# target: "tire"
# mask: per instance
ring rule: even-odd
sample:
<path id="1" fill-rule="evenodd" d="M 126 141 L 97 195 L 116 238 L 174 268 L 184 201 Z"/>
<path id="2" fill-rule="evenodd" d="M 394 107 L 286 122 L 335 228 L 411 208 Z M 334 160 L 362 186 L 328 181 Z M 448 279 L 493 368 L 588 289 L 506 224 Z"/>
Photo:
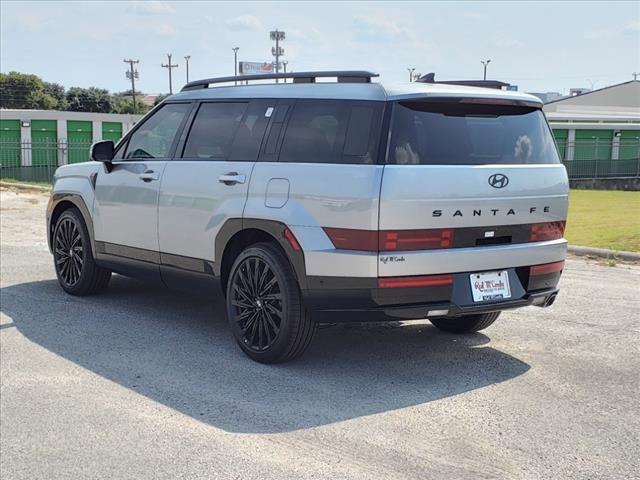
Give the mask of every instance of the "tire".
<path id="1" fill-rule="evenodd" d="M 242 252 L 234 261 L 227 284 L 226 299 L 227 313 L 233 335 L 243 352 L 255 361 L 263 363 L 280 363 L 289 361 L 301 355 L 308 347 L 317 330 L 317 324 L 311 320 L 309 314 L 302 305 L 300 291 L 290 263 L 283 253 L 271 243 L 260 243 L 251 246 Z"/>
<path id="2" fill-rule="evenodd" d="M 62 213 L 56 222 L 52 242 L 54 265 L 59 284 L 67 293 L 77 296 L 84 296 L 98 293 L 106 288 L 111 277 L 111 272 L 98 266 L 95 262 L 92 252 L 88 230 L 80 211 L 74 208 L 70 208 Z"/>
<path id="3" fill-rule="evenodd" d="M 484 314 L 478 314 L 459 317 L 434 319 L 430 319 L 431 323 L 439 329 L 445 331 L 453 333 L 469 333 L 482 330 L 490 326 L 499 316 L 501 312 L 497 311 Z"/>

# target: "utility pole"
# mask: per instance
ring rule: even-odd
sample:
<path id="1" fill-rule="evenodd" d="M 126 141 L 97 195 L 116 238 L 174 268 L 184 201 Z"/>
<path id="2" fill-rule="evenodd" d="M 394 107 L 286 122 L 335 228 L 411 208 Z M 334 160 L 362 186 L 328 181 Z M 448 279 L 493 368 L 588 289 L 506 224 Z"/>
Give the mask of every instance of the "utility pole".
<path id="1" fill-rule="evenodd" d="M 283 68 L 285 75 L 287 72 L 287 67 L 288 61 L 284 61 L 282 62 L 283 64 Z M 286 77 L 284 80 L 284 83 L 287 83 Z"/>
<path id="2" fill-rule="evenodd" d="M 129 70 L 126 71 L 126 78 L 131 80 L 132 95 L 133 105 L 133 114 L 136 114 L 136 108 L 135 85 L 135 80 L 139 78 L 139 74 L 137 69 L 133 66 L 139 63 L 139 60 L 126 59 L 122 60 L 129 65 Z"/>
<path id="3" fill-rule="evenodd" d="M 186 82 L 189 83 L 189 64 L 190 56 L 184 56 L 184 57 L 186 64 Z"/>
<path id="4" fill-rule="evenodd" d="M 413 74 L 415 70 L 415 68 L 407 68 L 407 69 L 409 72 L 409 81 L 412 82 L 414 77 L 413 78 Z"/>
<path id="5" fill-rule="evenodd" d="M 481 61 L 481 62 L 483 65 L 484 69 L 483 80 L 486 80 L 487 78 L 487 69 L 488 65 L 491 61 L 492 60 L 488 59 L 485 61 Z"/>
<path id="6" fill-rule="evenodd" d="M 167 54 L 168 59 L 168 63 L 166 64 L 161 64 L 161 67 L 166 68 L 168 69 L 169 77 L 169 84 L 170 96 L 172 93 L 172 70 L 173 68 L 177 68 L 179 66 L 176 64 L 171 64 L 172 54 Z"/>
<path id="7" fill-rule="evenodd" d="M 275 30 L 270 32 L 270 39 L 275 42 L 275 47 L 272 47 L 272 55 L 275 56 L 275 73 L 279 73 L 280 63 L 279 58 L 284 55 L 284 49 L 279 46 L 279 41 L 285 40 L 285 32 L 283 31 Z M 278 83 L 278 79 L 276 79 L 276 83 Z"/>
<path id="8" fill-rule="evenodd" d="M 234 53 L 234 76 L 236 77 L 238 76 L 238 72 L 237 53 L 239 49 L 239 47 L 234 47 L 232 49 Z M 235 85 L 237 85 L 237 78 L 235 81 Z"/>
<path id="9" fill-rule="evenodd" d="M 637 78 L 640 74 L 640 72 L 633 72 L 632 74 L 634 82 L 636 79 L 637 81 Z"/>

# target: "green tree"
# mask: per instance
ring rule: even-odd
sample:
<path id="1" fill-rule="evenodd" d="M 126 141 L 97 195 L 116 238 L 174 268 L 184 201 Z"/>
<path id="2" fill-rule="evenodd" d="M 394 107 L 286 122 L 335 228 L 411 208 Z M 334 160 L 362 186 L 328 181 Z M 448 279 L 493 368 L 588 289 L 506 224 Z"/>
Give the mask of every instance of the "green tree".
<path id="1" fill-rule="evenodd" d="M 109 113 L 113 111 L 114 101 L 108 90 L 93 87 L 87 88 L 73 87 L 68 90 L 66 95 L 67 109 L 71 111 L 88 112 Z"/>
<path id="2" fill-rule="evenodd" d="M 113 97 L 114 103 L 113 113 L 132 114 L 133 112 L 133 102 L 131 99 L 120 97 Z M 136 114 L 144 114 L 151 110 L 149 106 L 138 100 L 136 100 Z"/>
<path id="3" fill-rule="evenodd" d="M 59 110 L 66 110 L 66 92 L 64 86 L 56 83 L 44 82 L 43 81 L 44 91 L 51 96 L 56 99 L 57 103 L 55 108 Z"/>
<path id="4" fill-rule="evenodd" d="M 131 97 L 132 95 L 132 91 L 133 90 L 129 89 L 124 91 L 114 93 L 113 95 L 117 97 Z M 140 97 L 144 96 L 144 93 L 140 91 L 136 90 L 136 96 L 140 96 Z"/>
<path id="5" fill-rule="evenodd" d="M 154 106 L 155 106 L 159 104 L 170 95 L 168 94 L 159 94 L 154 101 Z"/>
<path id="6" fill-rule="evenodd" d="M 40 78 L 35 75 L 25 74 L 17 72 L 11 72 L 7 73 L 0 73 L 0 108 L 27 109 L 49 109 L 56 108 L 58 101 L 45 90 L 44 83 Z"/>

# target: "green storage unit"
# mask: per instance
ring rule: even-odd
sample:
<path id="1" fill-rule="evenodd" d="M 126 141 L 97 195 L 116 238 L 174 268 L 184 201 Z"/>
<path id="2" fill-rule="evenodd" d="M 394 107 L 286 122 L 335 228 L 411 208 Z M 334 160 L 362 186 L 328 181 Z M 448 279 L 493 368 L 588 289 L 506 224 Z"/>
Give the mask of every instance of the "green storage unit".
<path id="1" fill-rule="evenodd" d="M 19 120 L 0 120 L 0 167 L 2 170 L 1 178 L 9 174 L 6 168 L 17 167 L 21 166 L 21 125 Z"/>
<path id="2" fill-rule="evenodd" d="M 92 121 L 72 121 L 68 120 L 67 125 L 68 163 L 76 163 L 89 161 L 89 153 L 90 147 L 93 141 L 93 136 Z"/>
<path id="3" fill-rule="evenodd" d="M 102 140 L 112 140 L 115 144 L 122 136 L 122 123 L 118 122 L 102 122 Z"/>
<path id="4" fill-rule="evenodd" d="M 613 137 L 613 130 L 576 130 L 575 135 L 575 146 L 574 159 L 576 163 L 574 166 L 576 174 L 581 177 L 598 177 L 612 175 L 614 170 L 611 160 L 612 145 Z"/>
<path id="5" fill-rule="evenodd" d="M 640 175 L 640 130 L 622 130 L 620 133 L 620 139 L 618 159 L 618 172 L 622 175 L 628 176 L 631 175 Z"/>
<path id="6" fill-rule="evenodd" d="M 32 165 L 41 167 L 46 166 L 54 168 L 58 166 L 57 131 L 57 120 L 31 120 L 31 127 L 32 155 Z"/>
<path id="7" fill-rule="evenodd" d="M 560 158 L 563 162 L 566 158 L 566 145 L 568 137 L 568 129 L 553 129 L 553 134 L 558 147 Z"/>

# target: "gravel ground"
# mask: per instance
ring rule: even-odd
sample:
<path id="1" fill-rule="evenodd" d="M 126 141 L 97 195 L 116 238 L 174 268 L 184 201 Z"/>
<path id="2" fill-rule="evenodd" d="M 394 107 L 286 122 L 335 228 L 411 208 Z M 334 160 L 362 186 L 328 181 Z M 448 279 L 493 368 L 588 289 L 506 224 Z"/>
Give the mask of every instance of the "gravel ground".
<path id="1" fill-rule="evenodd" d="M 556 304 L 547 310 L 533 307 L 506 313 L 485 332 L 460 337 L 440 332 L 426 322 L 338 326 L 322 330 L 302 360 L 279 366 L 261 366 L 248 360 L 233 343 L 217 292 L 208 299 L 186 297 L 117 276 L 106 293 L 85 299 L 66 296 L 57 285 L 45 238 L 44 214 L 47 198 L 39 194 L 0 191 L 1 218 L 0 413 L 0 478 L 5 479 L 109 478 L 334 479 L 471 479 L 640 478 L 640 403 L 639 266 L 610 266 L 569 259 Z"/>

